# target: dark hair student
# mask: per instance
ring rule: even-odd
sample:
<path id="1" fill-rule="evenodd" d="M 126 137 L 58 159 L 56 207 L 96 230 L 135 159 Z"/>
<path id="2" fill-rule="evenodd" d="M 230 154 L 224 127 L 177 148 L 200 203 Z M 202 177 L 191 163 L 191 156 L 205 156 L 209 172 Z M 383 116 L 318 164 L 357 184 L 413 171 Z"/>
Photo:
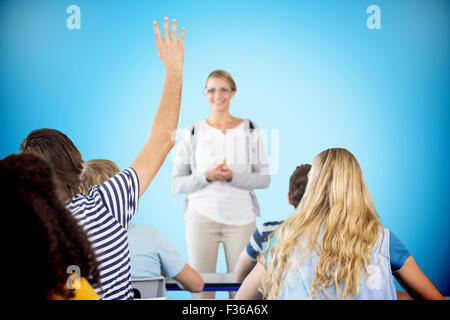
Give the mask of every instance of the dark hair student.
<path id="1" fill-rule="evenodd" d="M 13 282 L 6 286 L 13 296 L 39 300 L 79 298 L 88 299 L 98 297 L 90 285 L 100 287 L 100 278 L 96 258 L 84 230 L 72 216 L 69 210 L 65 208 L 61 199 L 60 188 L 55 182 L 52 170 L 44 160 L 37 156 L 30 154 L 11 155 L 0 161 L 0 192 L 2 196 L 0 207 L 4 221 L 10 227 L 16 226 L 16 232 L 9 243 L 5 245 L 7 254 L 3 257 L 9 262 L 3 265 L 7 269 L 6 282 Z M 74 266 L 80 270 L 80 275 L 83 279 L 80 290 L 70 290 L 67 286 L 67 281 L 71 274 L 67 272 L 69 266 Z"/>

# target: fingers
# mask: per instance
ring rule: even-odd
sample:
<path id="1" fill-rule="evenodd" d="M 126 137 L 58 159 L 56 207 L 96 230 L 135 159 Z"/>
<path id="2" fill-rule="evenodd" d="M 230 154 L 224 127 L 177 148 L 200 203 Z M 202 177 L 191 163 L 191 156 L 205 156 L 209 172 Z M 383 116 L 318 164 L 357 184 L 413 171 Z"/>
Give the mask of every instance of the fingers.
<path id="1" fill-rule="evenodd" d="M 181 30 L 180 35 L 180 39 L 179 39 L 182 44 L 184 41 L 185 30 L 184 26 Z"/>
<path id="2" fill-rule="evenodd" d="M 219 169 L 219 172 L 222 168 L 223 164 L 221 163 L 214 165 L 211 170 L 214 171 L 218 171 Z"/>
<path id="3" fill-rule="evenodd" d="M 184 57 L 184 43 L 176 39 L 177 35 L 176 20 L 172 20 L 172 30 L 170 33 L 169 22 L 169 18 L 165 16 L 163 26 L 163 37 L 160 32 L 160 31 L 156 22 L 153 23 L 155 34 L 155 39 L 157 52 L 159 57 L 166 69 L 166 70 L 170 69 L 171 71 L 182 72 L 183 61 Z M 184 38 L 184 29 L 181 33 Z"/>
<path id="4" fill-rule="evenodd" d="M 214 172 L 208 171 L 205 174 L 205 176 L 208 180 L 213 181 L 218 180 L 218 179 L 217 175 Z"/>
<path id="5" fill-rule="evenodd" d="M 177 36 L 176 21 L 174 18 L 172 22 L 172 26 L 171 35 L 173 40 L 177 40 Z"/>
<path id="6" fill-rule="evenodd" d="M 222 170 L 227 170 L 227 168 L 226 159 L 224 159 L 222 163 Z"/>
<path id="7" fill-rule="evenodd" d="M 168 17 L 165 17 L 164 20 L 164 29 L 163 27 L 164 32 L 164 36 L 166 40 L 170 39 L 169 34 L 169 21 Z"/>
<path id="8" fill-rule="evenodd" d="M 158 25 L 156 21 L 153 21 L 153 26 L 155 35 L 155 39 L 158 40 L 162 40 L 160 31 Z"/>
<path id="9" fill-rule="evenodd" d="M 163 29 L 164 39 L 170 39 L 177 40 L 177 24 L 176 19 L 172 19 L 172 28 L 169 34 L 169 21 L 168 17 L 164 17 Z M 153 21 L 153 26 L 156 40 L 162 40 L 162 38 L 158 25 L 156 21 Z M 185 28 L 182 28 L 180 34 L 180 41 L 184 43 Z"/>

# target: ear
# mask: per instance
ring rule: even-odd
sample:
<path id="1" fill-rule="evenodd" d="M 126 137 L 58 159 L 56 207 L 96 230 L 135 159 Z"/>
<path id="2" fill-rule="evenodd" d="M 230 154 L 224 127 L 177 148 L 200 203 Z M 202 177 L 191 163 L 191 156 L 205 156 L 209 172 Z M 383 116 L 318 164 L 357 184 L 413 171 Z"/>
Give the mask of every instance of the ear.
<path id="1" fill-rule="evenodd" d="M 288 202 L 290 205 L 294 205 L 293 204 L 291 200 L 289 192 L 288 192 L 287 196 L 288 198 Z"/>
<path id="2" fill-rule="evenodd" d="M 236 93 L 236 91 L 232 91 L 232 93 L 230 99 L 233 98 Z"/>

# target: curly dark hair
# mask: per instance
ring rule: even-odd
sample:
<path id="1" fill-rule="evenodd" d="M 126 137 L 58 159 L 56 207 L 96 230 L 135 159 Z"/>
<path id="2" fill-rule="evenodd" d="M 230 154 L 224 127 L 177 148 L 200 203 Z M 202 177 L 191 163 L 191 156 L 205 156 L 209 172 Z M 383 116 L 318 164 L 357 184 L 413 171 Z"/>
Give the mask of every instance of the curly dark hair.
<path id="1" fill-rule="evenodd" d="M 86 233 L 62 202 L 60 190 L 52 170 L 46 162 L 38 156 L 28 153 L 11 155 L 0 161 L 0 210 L 7 226 L 11 228 L 16 226 L 16 233 L 9 243 L 4 243 L 8 260 L 6 282 L 12 281 L 6 287 L 14 293 L 28 298 L 43 300 L 55 295 L 60 296 L 66 299 L 74 296 L 73 290 L 67 290 L 65 286 L 68 278 L 67 268 L 72 265 L 78 266 L 82 277 L 89 281 L 94 287 L 100 288 L 100 279 L 97 260 Z M 11 274 L 16 276 L 11 279 Z"/>
<path id="2" fill-rule="evenodd" d="M 289 195 L 291 202 L 294 207 L 297 207 L 301 200 L 305 192 L 308 180 L 308 174 L 311 168 L 311 164 L 303 164 L 296 167 L 295 171 L 292 174 L 289 181 Z"/>

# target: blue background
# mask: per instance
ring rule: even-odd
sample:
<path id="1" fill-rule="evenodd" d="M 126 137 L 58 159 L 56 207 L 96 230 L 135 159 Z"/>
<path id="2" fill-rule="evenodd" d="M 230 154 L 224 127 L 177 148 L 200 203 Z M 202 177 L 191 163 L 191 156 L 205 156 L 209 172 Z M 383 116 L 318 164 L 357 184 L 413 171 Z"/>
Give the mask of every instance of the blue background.
<path id="1" fill-rule="evenodd" d="M 157 19 L 161 29 L 164 15 L 178 20 L 178 26 L 186 27 L 183 92 L 179 128 L 185 127 L 194 121 L 208 117 L 209 106 L 202 92 L 207 75 L 214 69 L 227 69 L 236 79 L 238 90 L 231 103 L 232 115 L 251 119 L 262 128 L 279 130 L 279 144 L 278 163 L 272 163 L 273 174 L 270 188 L 256 191 L 263 213 L 256 223 L 284 219 L 293 211 L 287 202 L 288 179 L 297 164 L 310 163 L 316 154 L 329 147 L 346 147 L 359 161 L 368 187 L 383 224 L 394 231 L 409 249 L 421 269 L 444 295 L 450 296 L 449 257 L 449 77 L 450 1 L 271 1 L 267 0 L 193 1 L 131 1 L 81 0 L 27 1 L 0 1 L 0 158 L 17 152 L 20 143 L 31 130 L 45 127 L 54 128 L 66 133 L 80 150 L 85 161 L 94 158 L 106 158 L 114 161 L 123 169 L 128 167 L 147 138 L 162 89 L 164 69 L 156 54 L 152 22 Z M 183 195 L 172 195 L 169 188 L 173 154 L 172 150 L 168 158 L 140 202 L 140 209 L 132 222 L 149 224 L 162 231 L 183 257 L 187 259 L 184 237 Z M 66 8 L 73 3 L 81 7 L 81 30 L 66 29 Z M 368 30 L 366 8 L 373 3 L 381 8 L 381 30 Z M 223 273 L 226 269 L 221 250 L 217 271 Z M 190 298 L 189 294 L 171 293 L 171 298 Z M 267 143 L 269 157 L 275 145 Z"/>

